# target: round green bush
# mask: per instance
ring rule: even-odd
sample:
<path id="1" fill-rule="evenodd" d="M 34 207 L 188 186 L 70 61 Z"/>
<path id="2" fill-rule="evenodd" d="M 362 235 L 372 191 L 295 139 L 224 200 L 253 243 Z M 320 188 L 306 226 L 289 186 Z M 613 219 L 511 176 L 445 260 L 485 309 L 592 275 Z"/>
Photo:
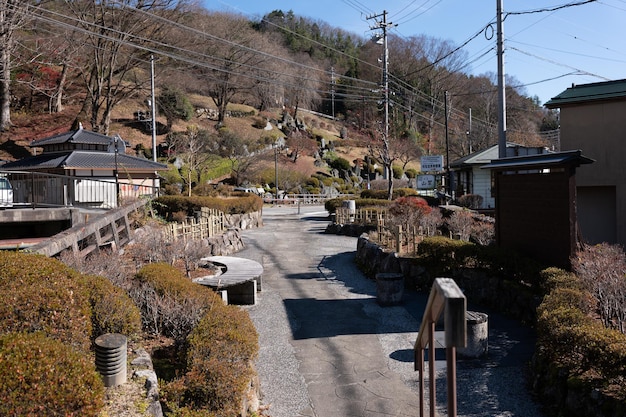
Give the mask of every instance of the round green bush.
<path id="1" fill-rule="evenodd" d="M 78 273 L 57 260 L 40 255 L 1 251 L 0 256 L 0 326 L 0 333 L 42 331 L 47 335 L 81 351 L 88 352 L 91 346 L 90 337 L 92 335 L 91 310 L 88 291 Z"/>
<path id="2" fill-rule="evenodd" d="M 123 334 L 130 338 L 138 336 L 141 331 L 141 314 L 139 309 L 125 291 L 113 285 L 108 279 L 97 276 L 85 275 L 83 277 L 85 284 L 89 290 L 89 295 L 92 312 L 93 339 L 103 334 L 110 333 L 118 333 Z"/>
<path id="3" fill-rule="evenodd" d="M 0 415 L 5 416 L 35 417 L 40 416 L 99 416 L 104 403 L 104 388 L 102 380 L 89 356 L 78 353 L 62 342 L 47 337 L 41 333 L 10 333 L 0 336 L 0 407 Z"/>

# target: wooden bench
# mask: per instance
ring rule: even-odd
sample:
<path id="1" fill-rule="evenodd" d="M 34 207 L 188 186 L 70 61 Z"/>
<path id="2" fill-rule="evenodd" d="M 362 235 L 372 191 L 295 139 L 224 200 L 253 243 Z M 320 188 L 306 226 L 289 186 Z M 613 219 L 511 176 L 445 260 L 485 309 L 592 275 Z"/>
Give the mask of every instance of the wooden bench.
<path id="1" fill-rule="evenodd" d="M 200 259 L 203 261 L 210 262 L 223 270 L 221 274 L 202 277 L 194 279 L 196 283 L 207 286 L 221 293 L 222 297 L 226 303 L 239 304 L 256 304 L 256 293 L 261 291 L 263 268 L 258 262 L 243 258 L 224 256 L 213 256 Z"/>

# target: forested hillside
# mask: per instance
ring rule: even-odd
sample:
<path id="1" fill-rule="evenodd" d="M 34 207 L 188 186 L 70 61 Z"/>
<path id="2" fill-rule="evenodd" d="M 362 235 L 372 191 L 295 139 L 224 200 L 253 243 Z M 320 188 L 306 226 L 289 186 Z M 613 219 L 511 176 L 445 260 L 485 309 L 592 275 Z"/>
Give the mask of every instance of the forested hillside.
<path id="1" fill-rule="evenodd" d="M 302 119 L 305 109 L 334 117 L 333 128 L 348 136 L 378 141 L 382 133 L 382 46 L 372 40 L 287 11 L 273 10 L 255 22 L 241 16 L 207 11 L 191 0 L 119 1 L 3 0 L 0 4 L 6 11 L 0 15 L 2 52 L 0 56 L 0 95 L 1 159 L 15 159 L 25 154 L 16 144 L 70 128 L 72 122 L 80 122 L 87 128 L 111 135 L 137 119 L 137 110 L 150 116 L 151 68 L 153 64 L 158 118 L 158 139 L 162 144 L 172 140 L 172 131 L 185 131 L 201 114 L 208 127 L 224 128 L 227 116 L 232 116 L 229 104 L 243 104 L 257 110 L 239 116 L 256 117 L 260 127 L 264 121 L 282 117 L 283 109 L 295 119 Z M 389 35 L 389 138 L 400 155 L 407 147 L 424 154 L 443 154 L 445 143 L 445 98 L 447 94 L 450 159 L 455 159 L 497 142 L 497 95 L 493 73 L 469 77 L 471 63 L 463 50 L 447 41 L 419 33 L 406 38 Z M 508 140 L 522 144 L 552 146 L 548 132 L 556 128 L 555 115 L 542 108 L 536 99 L 525 96 L 515 79 L 507 80 Z M 135 143 L 149 144 L 150 132 L 136 127 L 127 131 Z M 309 125 L 285 131 L 290 141 L 298 135 L 316 139 Z M 262 130 L 243 139 L 249 149 L 255 141 L 265 146 L 270 139 Z M 229 127 L 230 140 L 239 134 L 237 129 Z"/>

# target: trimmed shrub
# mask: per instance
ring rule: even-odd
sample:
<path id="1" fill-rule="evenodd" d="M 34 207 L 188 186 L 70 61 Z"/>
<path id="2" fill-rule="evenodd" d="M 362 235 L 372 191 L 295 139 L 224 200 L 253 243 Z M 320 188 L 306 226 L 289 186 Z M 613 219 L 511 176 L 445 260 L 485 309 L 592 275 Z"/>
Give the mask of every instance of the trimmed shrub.
<path id="1" fill-rule="evenodd" d="M 32 332 L 39 331 L 76 349 L 85 352 L 90 351 L 90 337 L 92 333 L 91 314 L 88 290 L 84 286 L 79 274 L 59 261 L 40 255 L 0 251 L 0 258 L 0 329 L 0 334 L 12 332 Z"/>
<path id="2" fill-rule="evenodd" d="M 355 199 L 347 197 L 341 197 L 343 198 L 338 198 L 326 200 L 325 205 L 325 209 L 331 214 L 336 212 L 336 209 L 342 207 L 343 201 L 350 200 L 354 200 L 357 209 L 366 208 L 381 208 L 388 207 L 392 202 L 387 200 L 365 199 L 361 198 L 359 199 Z"/>
<path id="3" fill-rule="evenodd" d="M 404 173 L 402 167 L 396 166 L 392 166 L 392 170 L 393 178 L 397 179 L 401 179 Z"/>
<path id="4" fill-rule="evenodd" d="M 256 374 L 251 364 L 258 354 L 258 335 L 247 313 L 235 306 L 216 304 L 201 320 L 188 338 L 187 363 L 187 371 L 183 376 L 165 384 L 162 391 L 167 409 L 176 410 L 175 415 L 196 415 L 195 413 L 205 411 L 209 414 L 198 415 L 213 415 L 220 417 L 228 417 L 240 414 L 242 402 L 252 377 Z"/>
<path id="5" fill-rule="evenodd" d="M 42 416 L 99 416 L 104 403 L 104 386 L 90 357 L 75 351 L 62 342 L 47 337 L 42 333 L 11 333 L 0 336 L 0 411 L 0 415 L 5 416 L 35 417 Z"/>
<path id="6" fill-rule="evenodd" d="M 551 386 L 558 384 L 564 388 L 555 398 L 555 390 L 548 388 L 541 393 L 557 408 L 573 415 L 582 415 L 569 405 L 569 396 L 582 394 L 587 396 L 594 391 L 596 396 L 601 395 L 601 401 L 608 404 L 607 397 L 623 401 L 626 396 L 626 389 L 623 383 L 623 376 L 626 372 L 626 336 L 616 330 L 606 328 L 601 321 L 593 318 L 588 313 L 594 310 L 593 306 L 597 302 L 578 277 L 573 274 L 553 268 L 542 271 L 544 287 L 550 290 L 537 310 L 537 323 L 538 345 L 534 360 L 536 376 L 542 382 L 537 386 Z M 595 402 L 599 399 L 586 398 L 585 402 Z"/>
<path id="7" fill-rule="evenodd" d="M 477 194 L 467 194 L 462 196 L 457 199 L 457 203 L 461 206 L 466 208 L 475 209 L 481 208 L 483 203 L 484 198 Z"/>
<path id="8" fill-rule="evenodd" d="M 417 170 L 413 168 L 408 168 L 405 172 L 406 176 L 410 179 L 416 178 L 418 174 L 418 170 Z"/>
<path id="9" fill-rule="evenodd" d="M 132 287 L 129 292 L 131 297 L 139 308 L 141 312 L 143 326 L 146 331 L 153 334 L 161 334 L 173 338 L 176 345 L 182 345 L 189 334 L 203 316 L 213 305 L 223 303 L 218 295 L 207 287 L 194 283 L 175 267 L 165 263 L 154 263 L 145 266 L 135 275 Z"/>
<path id="10" fill-rule="evenodd" d="M 351 169 L 351 165 L 349 161 L 344 158 L 340 157 L 337 157 L 329 162 L 329 166 L 334 169 L 341 170 L 349 170 Z"/>
<path id="11" fill-rule="evenodd" d="M 363 190 L 361 193 L 361 198 L 366 199 L 374 199 L 387 200 L 387 190 L 375 190 Z M 392 199 L 397 199 L 395 198 L 417 195 L 417 190 L 410 188 L 394 188 L 392 194 Z"/>
<path id="12" fill-rule="evenodd" d="M 92 313 L 93 338 L 106 333 L 118 333 L 123 334 L 130 338 L 138 336 L 141 330 L 141 315 L 139 309 L 125 291 L 115 286 L 107 279 L 102 277 L 90 275 L 84 275 L 83 277 L 85 284 L 89 291 L 89 297 Z"/>
<path id="13" fill-rule="evenodd" d="M 261 210 L 263 205 L 263 200 L 257 195 L 250 193 L 245 193 L 245 195 L 227 198 L 202 196 L 195 196 L 189 197 L 178 195 L 174 195 L 162 196 L 154 200 L 153 205 L 154 210 L 161 216 L 167 219 L 171 219 L 174 214 L 180 212 L 184 213 L 188 216 L 193 216 L 195 211 L 199 211 L 201 207 L 205 207 L 217 209 L 227 214 L 241 214 L 255 212 Z"/>

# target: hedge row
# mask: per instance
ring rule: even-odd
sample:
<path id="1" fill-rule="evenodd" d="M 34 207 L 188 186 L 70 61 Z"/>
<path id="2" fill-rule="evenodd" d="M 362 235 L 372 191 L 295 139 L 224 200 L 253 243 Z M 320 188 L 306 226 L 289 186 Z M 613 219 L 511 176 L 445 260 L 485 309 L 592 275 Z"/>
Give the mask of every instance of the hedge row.
<path id="1" fill-rule="evenodd" d="M 549 268 L 541 273 L 548 292 L 538 310 L 537 319 L 538 347 L 534 358 L 535 373 L 539 381 L 536 385 L 542 396 L 560 410 L 566 410 L 571 415 L 587 415 L 592 410 L 578 409 L 571 399 L 576 398 L 586 406 L 597 407 L 598 392 L 604 395 L 605 408 L 609 408 L 609 404 L 617 405 L 623 415 L 626 396 L 626 386 L 623 379 L 626 374 L 626 335 L 616 330 L 606 328 L 600 321 L 590 317 L 589 312 L 595 310 L 595 302 L 592 295 L 587 292 L 580 281 L 574 274 L 555 268 Z M 603 410 L 602 415 L 614 415 L 615 410 Z"/>
<path id="2" fill-rule="evenodd" d="M 173 218 L 174 214 L 182 212 L 189 216 L 193 216 L 195 211 L 199 211 L 202 207 L 206 207 L 216 209 L 228 214 L 241 214 L 255 212 L 261 210 L 263 205 L 263 200 L 258 196 L 247 192 L 245 195 L 234 197 L 225 198 L 219 197 L 195 196 L 190 197 L 177 195 L 173 196 L 162 196 L 154 200 L 153 205 L 156 212 L 161 216 L 169 220 Z"/>
<path id="3" fill-rule="evenodd" d="M 458 270 L 469 268 L 487 270 L 494 276 L 500 276 L 510 281 L 519 282 L 531 286 L 538 291 L 542 281 L 540 275 L 543 265 L 514 251 L 494 246 L 485 246 L 462 240 L 456 240 L 439 236 L 425 238 L 419 245 L 417 254 L 419 263 L 425 265 L 437 276 L 444 274 L 453 273 Z"/>
<path id="4" fill-rule="evenodd" d="M 347 200 L 354 200 L 355 202 L 356 209 L 367 208 L 386 208 L 390 206 L 392 202 L 385 199 L 360 198 L 356 199 L 352 198 L 335 198 L 333 199 L 326 200 L 325 205 L 325 209 L 331 214 L 336 212 L 336 209 L 342 207 L 343 202 Z"/>
<path id="5" fill-rule="evenodd" d="M 96 371 L 91 349 L 93 340 L 102 333 L 120 332 L 133 338 L 140 329 L 139 312 L 125 292 L 118 290 L 105 278 L 81 275 L 57 260 L 38 255 L 15 252 L 0 252 L 0 399 L 0 415 L 34 416 L 39 415 L 69 415 L 96 416 L 103 404 L 104 387 Z"/>
<path id="6" fill-rule="evenodd" d="M 208 288 L 194 283 L 169 264 L 157 263 L 145 266 L 136 275 L 131 293 L 141 307 L 144 323 L 150 331 L 151 326 L 157 326 L 160 333 L 174 338 L 181 348 L 184 358 L 184 373 L 162 385 L 162 396 L 169 416 L 204 417 L 238 415 L 248 386 L 255 373 L 252 363 L 258 352 L 258 335 L 247 313 L 236 306 L 224 305 L 218 295 Z"/>

